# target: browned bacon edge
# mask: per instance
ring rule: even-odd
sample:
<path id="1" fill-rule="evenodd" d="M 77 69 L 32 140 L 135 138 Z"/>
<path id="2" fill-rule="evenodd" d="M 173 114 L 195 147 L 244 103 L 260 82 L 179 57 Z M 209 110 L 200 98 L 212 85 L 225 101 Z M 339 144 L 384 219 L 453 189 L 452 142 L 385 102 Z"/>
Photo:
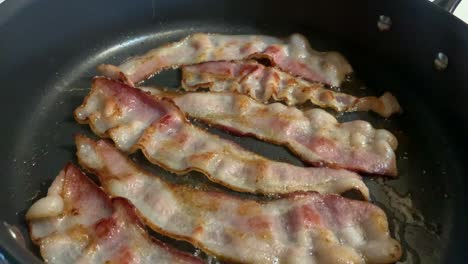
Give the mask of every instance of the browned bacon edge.
<path id="1" fill-rule="evenodd" d="M 260 102 L 265 103 L 271 100 L 282 101 L 289 105 L 298 105 L 309 101 L 318 106 L 324 108 L 330 108 L 338 112 L 372 111 L 383 117 L 387 118 L 396 113 L 401 113 L 402 109 L 397 100 L 391 93 L 386 92 L 380 97 L 372 96 L 358 97 L 340 92 L 336 92 L 327 88 L 324 84 L 316 82 L 311 82 L 289 74 L 280 70 L 275 67 L 268 67 L 254 61 L 244 60 L 239 60 L 235 61 L 214 61 L 191 65 L 182 66 L 182 88 L 189 91 L 194 91 L 202 88 L 206 88 L 214 92 L 225 92 L 229 91 L 242 93 L 247 95 Z"/>

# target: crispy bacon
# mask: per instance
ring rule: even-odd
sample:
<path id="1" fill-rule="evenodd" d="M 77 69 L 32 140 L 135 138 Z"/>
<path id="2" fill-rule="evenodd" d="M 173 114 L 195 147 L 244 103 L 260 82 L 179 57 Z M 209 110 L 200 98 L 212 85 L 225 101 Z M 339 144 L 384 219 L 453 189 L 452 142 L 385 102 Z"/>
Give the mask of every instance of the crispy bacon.
<path id="1" fill-rule="evenodd" d="M 268 36 L 256 35 L 225 35 L 198 33 L 189 36 L 182 40 L 151 50 L 144 55 L 132 58 L 118 67 L 111 65 L 100 65 L 98 68 L 101 72 L 109 77 L 122 80 L 130 84 L 139 82 L 164 69 L 171 68 L 208 61 L 233 60 L 248 58 L 268 59 L 272 65 L 276 65 L 283 70 L 296 76 L 300 76 L 308 80 L 321 82 L 338 87 L 346 75 L 352 72 L 352 68 L 343 56 L 335 52 L 319 52 L 311 48 L 306 38 L 298 34 L 291 35 L 287 41 Z"/>
<path id="2" fill-rule="evenodd" d="M 40 246 L 41 255 L 47 263 L 126 263 L 202 263 L 200 259 L 174 249 L 150 237 L 145 231 L 133 207 L 126 199 L 120 198 L 111 199 L 98 187 L 93 183 L 76 167 L 70 164 L 63 169 L 54 181 L 49 189 L 47 196 L 35 202 L 26 214 L 27 219 L 30 225 L 31 236 L 34 242 Z"/>
<path id="3" fill-rule="evenodd" d="M 110 144 L 103 140 L 97 142 L 82 136 L 76 136 L 77 154 L 80 164 L 97 175 L 106 191 L 112 195 L 127 198 L 135 205 L 140 215 L 151 228 L 173 238 L 185 240 L 207 252 L 226 260 L 245 263 L 393 263 L 401 257 L 401 248 L 398 242 L 390 237 L 385 213 L 373 204 L 366 202 L 351 200 L 335 195 L 322 195 L 315 193 L 298 193 L 265 202 L 258 202 L 241 198 L 224 193 L 198 190 L 181 185 L 171 184 L 138 168 L 134 163 Z"/>
<path id="4" fill-rule="evenodd" d="M 397 174 L 395 155 L 394 151 L 397 146 L 397 139 L 389 131 L 382 129 L 374 129 L 370 123 L 361 120 L 339 123 L 332 115 L 321 109 L 312 109 L 304 112 L 294 107 L 289 107 L 279 103 L 275 103 L 266 105 L 258 102 L 245 95 L 226 92 L 215 93 L 211 92 L 200 92 L 182 94 L 167 92 L 154 88 L 140 88 L 158 97 L 167 97 L 172 99 L 180 109 L 194 118 L 219 127 L 238 135 L 251 135 L 263 140 L 286 146 L 303 160 L 312 164 L 324 163 L 330 166 L 344 168 L 369 173 L 393 176 Z"/>
<path id="5" fill-rule="evenodd" d="M 185 173 L 192 170 L 196 170 L 203 173 L 211 180 L 232 189 L 244 192 L 272 194 L 278 194 L 296 191 L 316 191 L 322 193 L 340 193 L 353 189 L 358 190 L 364 197 L 368 198 L 368 190 L 359 175 L 345 170 L 339 170 L 327 168 L 305 168 L 285 163 L 272 161 L 246 150 L 234 143 L 207 132 L 190 124 L 183 113 L 172 102 L 165 99 L 159 99 L 138 89 L 126 85 L 120 82 L 102 78 L 96 78 L 93 82 L 92 90 L 80 107 L 75 110 L 75 119 L 81 123 L 88 123 L 94 132 L 101 137 L 110 137 L 116 144 L 119 149 L 132 153 L 140 148 L 148 160 L 169 170 L 176 173 Z"/>
<path id="6" fill-rule="evenodd" d="M 316 105 L 325 108 L 331 108 L 340 112 L 367 111 L 373 111 L 384 117 L 388 117 L 397 112 L 401 112 L 401 108 L 395 97 L 391 94 L 387 92 L 380 97 L 371 96 L 359 98 L 348 94 L 333 91 L 327 88 L 321 83 L 313 83 L 291 75 L 281 71 L 273 67 L 266 67 L 254 61 L 237 61 L 231 62 L 220 61 L 216 62 L 209 62 L 182 67 L 182 87 L 189 91 L 193 91 L 199 88 L 209 88 L 209 90 L 219 92 L 236 92 L 248 95 L 254 99 L 261 102 L 267 102 L 271 99 L 278 101 L 283 101 L 290 105 L 295 105 L 304 103 L 309 100 Z"/>

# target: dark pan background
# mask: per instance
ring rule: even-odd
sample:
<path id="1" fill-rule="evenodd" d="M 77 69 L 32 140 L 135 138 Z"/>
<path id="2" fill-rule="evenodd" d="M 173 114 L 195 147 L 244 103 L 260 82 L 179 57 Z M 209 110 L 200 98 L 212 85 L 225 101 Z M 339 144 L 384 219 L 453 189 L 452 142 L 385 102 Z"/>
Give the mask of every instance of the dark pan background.
<path id="1" fill-rule="evenodd" d="M 34 263 L 38 252 L 28 241 L 24 212 L 34 200 L 44 195 L 50 183 L 67 161 L 75 161 L 72 135 L 79 132 L 91 135 L 87 127 L 77 125 L 72 118 L 72 110 L 82 102 L 98 63 L 118 63 L 132 55 L 139 54 L 162 43 L 176 40 L 192 32 L 202 31 L 234 34 L 257 33 L 286 36 L 297 31 L 307 36 L 314 48 L 321 50 L 339 50 L 348 58 L 355 70 L 355 79 L 365 80 L 365 90 L 358 81 L 345 85 L 344 90 L 379 95 L 385 90 L 394 92 L 406 113 L 385 120 L 368 113 L 338 115 L 341 120 L 367 119 L 376 126 L 390 129 L 399 138 L 398 160 L 400 179 L 389 181 L 366 179 L 375 202 L 387 212 L 392 231 L 406 249 L 401 263 L 462 263 L 468 261 L 468 220 L 466 186 L 467 113 L 468 83 L 468 28 L 464 23 L 424 0 L 329 1 L 271 0 L 248 1 L 184 0 L 109 1 L 8 0 L 0 5 L 0 111 L 3 115 L 1 130 L 0 174 L 2 187 L 0 194 L 0 250 L 13 262 Z M 211 130 L 269 158 L 302 164 L 282 148 L 247 138 L 238 138 L 215 130 Z M 193 175 L 193 179 L 178 178 L 148 164 L 138 154 L 134 157 L 147 168 L 175 182 L 217 188 L 199 175 Z M 149 81 L 144 85 L 178 86 L 178 73 L 170 70 Z M 434 69 L 433 60 L 440 50 L 450 58 L 447 70 L 440 72 Z M 389 32 L 379 32 L 376 26 L 379 14 L 391 17 L 393 24 Z M 11 230 L 25 237 L 25 245 L 12 239 Z M 192 251 L 186 244 L 167 240 L 171 244 Z"/>

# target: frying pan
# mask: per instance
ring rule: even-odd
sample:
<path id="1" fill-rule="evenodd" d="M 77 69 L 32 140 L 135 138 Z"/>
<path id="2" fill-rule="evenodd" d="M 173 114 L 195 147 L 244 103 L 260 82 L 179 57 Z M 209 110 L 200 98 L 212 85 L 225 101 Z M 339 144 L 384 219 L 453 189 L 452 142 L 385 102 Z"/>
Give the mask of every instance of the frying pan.
<path id="1" fill-rule="evenodd" d="M 467 169 L 466 161 L 468 113 L 465 108 L 468 97 L 468 27 L 443 9 L 423 0 L 348 1 L 344 0 L 310 1 L 292 0 L 223 1 L 211 0 L 176 0 L 114 1 L 6 0 L 0 7 L 0 83 L 2 87 L 0 110 L 2 117 L 0 165 L 2 186 L 0 194 L 0 263 L 39 263 L 37 249 L 30 244 L 24 218 L 25 211 L 37 197 L 42 196 L 56 174 L 67 161 L 74 161 L 73 133 L 90 133 L 88 128 L 77 125 L 72 118 L 72 110 L 80 104 L 89 87 L 91 77 L 96 75 L 95 66 L 103 62 L 117 64 L 129 56 L 139 54 L 160 44 L 179 39 L 193 32 L 215 32 L 232 34 L 257 33 L 284 36 L 296 32 L 306 35 L 314 48 L 321 50 L 338 50 L 348 58 L 355 70 L 354 80 L 344 84 L 344 90 L 365 94 L 380 94 L 387 89 L 398 97 L 405 113 L 386 120 L 369 113 L 340 114 L 339 120 L 363 119 L 371 121 L 375 126 L 389 129 L 398 137 L 400 144 L 398 151 L 399 179 L 386 181 L 367 177 L 366 181 L 373 195 L 373 201 L 386 211 L 393 234 L 402 244 L 405 250 L 401 263 L 466 263 L 468 259 L 468 213 L 465 206 L 468 202 L 465 192 Z M 247 138 L 242 139 L 213 130 L 268 158 L 301 164 L 284 149 Z M 201 184 L 217 189 L 199 175 L 177 178 L 145 163 L 137 154 L 136 159 L 148 168 L 180 184 Z M 147 85 L 178 86 L 178 76 L 176 71 L 167 71 L 148 81 Z M 390 30 L 380 31 L 377 26 L 381 15 L 391 18 Z M 434 59 L 448 59 L 447 69 L 435 70 Z M 169 243 L 190 251 L 195 250 L 181 242 L 165 239 Z M 458 1 L 446 1 L 450 8 Z"/>

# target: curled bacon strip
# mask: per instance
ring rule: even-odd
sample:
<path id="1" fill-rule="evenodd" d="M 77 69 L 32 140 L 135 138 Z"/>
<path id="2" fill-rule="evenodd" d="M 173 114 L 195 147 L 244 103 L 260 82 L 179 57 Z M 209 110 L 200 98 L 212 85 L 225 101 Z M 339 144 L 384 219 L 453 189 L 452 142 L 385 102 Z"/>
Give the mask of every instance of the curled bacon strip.
<path id="1" fill-rule="evenodd" d="M 56 178 L 49 189 L 47 196 L 35 202 L 29 210 L 26 216 L 30 226 L 31 236 L 34 242 L 40 246 L 41 254 L 46 262 L 60 264 L 71 263 L 202 263 L 201 260 L 192 256 L 172 248 L 150 237 L 145 231 L 133 207 L 126 199 L 120 198 L 111 199 L 98 187 L 93 183 L 76 167 L 70 164 L 65 167 Z"/>
<path id="2" fill-rule="evenodd" d="M 227 92 L 223 93 L 204 92 L 181 94 L 166 92 L 153 88 L 140 88 L 160 97 L 170 97 L 180 109 L 192 117 L 217 126 L 238 135 L 251 135 L 263 140 L 283 145 L 287 147 L 305 161 L 313 164 L 324 163 L 330 166 L 339 167 L 369 173 L 393 176 L 397 175 L 395 155 L 394 151 L 397 146 L 397 139 L 389 131 L 382 129 L 374 129 L 370 123 L 361 120 L 339 123 L 332 115 L 321 109 L 312 109 L 304 112 L 294 107 L 289 107 L 279 103 L 275 103 L 266 105 L 258 102 L 245 95 Z"/>
<path id="3" fill-rule="evenodd" d="M 331 108 L 340 112 L 367 111 L 373 111 L 384 117 L 388 117 L 397 112 L 401 112 L 401 108 L 395 97 L 391 94 L 387 92 L 380 97 L 371 96 L 359 98 L 348 94 L 333 91 L 324 87 L 323 83 L 312 83 L 279 70 L 273 67 L 266 67 L 254 61 L 237 61 L 231 62 L 220 61 L 216 62 L 209 62 L 182 67 L 182 87 L 187 90 L 192 91 L 202 88 L 209 88 L 210 91 L 223 92 L 235 92 L 246 94 L 260 102 L 267 102 L 271 99 L 278 101 L 283 101 L 290 105 L 295 105 L 304 103 L 309 100 L 314 104 L 324 108 Z"/>
<path id="4" fill-rule="evenodd" d="M 184 186 L 171 184 L 138 168 L 132 161 L 104 140 L 97 142 L 79 135 L 76 139 L 77 153 L 80 164 L 97 175 L 106 191 L 112 195 L 127 198 L 135 205 L 139 213 L 150 227 L 173 238 L 185 240 L 207 252 L 226 260 L 244 263 L 393 263 L 401 257 L 401 248 L 398 242 L 389 236 L 388 223 L 384 212 L 373 204 L 366 202 L 351 200 L 335 195 L 322 195 L 315 193 L 294 194 L 274 200 L 262 202 L 244 199 L 224 193 L 198 190 Z"/>
<path id="5" fill-rule="evenodd" d="M 336 52 L 319 52 L 311 48 L 306 38 L 298 34 L 291 35 L 287 41 L 268 36 L 254 35 L 225 35 L 198 33 L 189 36 L 182 40 L 151 50 L 144 55 L 132 58 L 118 67 L 111 65 L 101 65 L 97 68 L 104 74 L 112 78 L 122 80 L 130 84 L 139 82 L 164 69 L 171 68 L 208 61 L 233 60 L 248 58 L 256 58 L 267 59 L 273 64 L 285 71 L 308 80 L 321 82 L 338 87 L 347 74 L 351 73 L 352 69 L 346 59 Z"/>
<path id="6" fill-rule="evenodd" d="M 94 132 L 101 137 L 110 137 L 122 151 L 131 152 L 141 149 L 148 160 L 176 173 L 183 173 L 193 170 L 201 171 L 211 180 L 238 191 L 269 194 L 278 194 L 296 191 L 316 191 L 322 193 L 340 193 L 353 189 L 358 190 L 367 199 L 369 194 L 368 190 L 359 175 L 345 170 L 339 170 L 327 168 L 305 168 L 285 163 L 272 161 L 246 150 L 234 143 L 207 132 L 190 124 L 183 113 L 171 101 L 157 98 L 138 89 L 126 85 L 120 82 L 102 78 L 94 78 L 92 90 L 82 105 L 75 110 L 75 119 L 81 123 L 88 123 Z"/>

